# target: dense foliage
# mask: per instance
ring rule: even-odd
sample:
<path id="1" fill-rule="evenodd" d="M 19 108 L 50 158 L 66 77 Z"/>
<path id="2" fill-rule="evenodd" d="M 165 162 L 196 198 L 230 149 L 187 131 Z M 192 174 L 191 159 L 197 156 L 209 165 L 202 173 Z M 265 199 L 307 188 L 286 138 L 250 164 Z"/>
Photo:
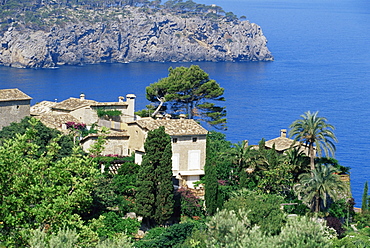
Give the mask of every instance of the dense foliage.
<path id="1" fill-rule="evenodd" d="M 170 0 L 161 4 L 161 0 L 86 0 L 82 1 L 76 0 L 6 0 L 0 0 L 0 23 L 1 31 L 5 31 L 9 27 L 21 28 L 26 25 L 39 29 L 49 29 L 51 25 L 62 25 L 68 22 L 78 22 L 82 21 L 89 22 L 109 22 L 113 17 L 122 16 L 129 16 L 130 10 L 125 8 L 126 6 L 137 7 L 142 11 L 149 14 L 160 11 L 164 14 L 172 13 L 173 14 L 180 14 L 184 17 L 191 16 L 198 16 L 216 21 L 223 18 L 229 21 L 237 20 L 237 16 L 230 12 L 225 12 L 221 7 L 214 5 L 197 4 L 191 0 L 184 1 L 182 0 Z"/>
<path id="2" fill-rule="evenodd" d="M 46 152 L 48 144 L 54 139 L 60 147 L 57 154 L 55 154 L 55 159 L 59 159 L 72 154 L 72 149 L 74 145 L 72 136 L 66 136 L 61 134 L 58 130 L 47 127 L 39 121 L 37 121 L 30 117 L 26 117 L 19 123 L 12 123 L 8 126 L 4 127 L 0 132 L 0 145 L 6 140 L 15 137 L 17 133 L 22 135 L 26 133 L 27 129 L 32 128 L 38 133 L 33 138 L 32 142 L 38 146 L 38 154 L 40 155 Z"/>
<path id="3" fill-rule="evenodd" d="M 349 168 L 343 167 L 333 158 L 315 158 L 316 168 L 310 171 L 310 159 L 298 149 L 290 149 L 284 153 L 277 152 L 274 147 L 267 149 L 263 138 L 258 146 L 249 146 L 247 140 L 234 145 L 225 140 L 225 135 L 212 131 L 207 135 L 206 177 L 197 184 L 204 184 L 206 190 L 205 203 L 190 189 L 180 187 L 176 193 L 181 213 L 180 223 L 173 224 L 179 219 L 171 219 L 175 207 L 172 180 L 171 141 L 163 127 L 150 132 L 145 143 L 145 155 L 141 166 L 132 162 L 133 158 L 124 159 L 113 156 L 101 156 L 104 147 L 107 130 L 103 129 L 99 132 L 99 140 L 91 147 L 89 156 L 85 156 L 79 147 L 73 145 L 71 136 L 66 137 L 45 127 L 38 120 L 31 118 L 1 130 L 0 157 L 0 246 L 11 247 L 213 247 L 368 247 L 370 234 L 370 215 L 367 209 L 369 201 L 367 183 L 364 188 L 362 213 L 353 213 L 354 203 L 347 191 L 349 185 L 343 182 L 337 174 L 348 173 Z M 114 175 L 108 168 L 111 163 L 119 163 L 120 167 Z M 147 232 L 142 239 L 134 241 L 140 227 Z M 65 147 L 66 152 L 61 153 L 64 137 L 71 145 Z M 144 218 L 145 226 L 137 220 L 133 211 Z M 107 169 L 102 173 L 99 169 L 103 163 Z"/>
<path id="4" fill-rule="evenodd" d="M 184 114 L 188 116 L 188 118 L 205 122 L 212 126 L 224 129 L 226 128 L 226 112 L 225 107 L 216 106 L 215 102 L 225 101 L 223 96 L 224 90 L 215 80 L 210 79 L 208 74 L 202 70 L 199 66 L 192 65 L 189 67 L 180 67 L 174 68 L 170 67 L 168 77 L 162 79 L 157 82 L 152 84 L 146 88 L 146 96 L 149 101 L 156 103 L 164 102 L 164 112 L 175 115 Z"/>
<path id="5" fill-rule="evenodd" d="M 17 134 L 12 138 L 4 140 L 0 149 L 0 179 L 1 203 L 0 212 L 1 226 L 0 240 L 10 246 L 23 244 L 25 241 L 20 233 L 23 228 L 30 229 L 35 229 L 39 228 L 55 230 L 65 225 L 72 227 L 76 227 L 81 224 L 81 214 L 88 211 L 92 201 L 90 193 L 94 187 L 98 172 L 89 157 L 81 157 L 77 147 L 73 153 L 58 160 L 55 159 L 60 149 L 56 139 L 51 140 L 43 154 L 38 153 L 40 146 L 33 142 L 38 135 L 36 127 L 37 123 L 34 119 L 30 121 L 32 126 L 23 135 Z"/>
<path id="6" fill-rule="evenodd" d="M 320 157 L 324 152 L 326 156 L 334 155 L 335 151 L 335 146 L 334 142 L 337 142 L 337 139 L 334 133 L 334 126 L 328 123 L 326 117 L 318 117 L 318 111 L 314 113 L 308 111 L 303 115 L 301 115 L 301 119 L 294 121 L 290 126 L 291 129 L 289 133 L 295 140 L 303 143 L 307 147 L 309 151 L 310 163 L 311 170 L 315 170 L 315 159 L 317 153 Z"/>
<path id="7" fill-rule="evenodd" d="M 172 152 L 171 139 L 169 135 L 165 133 L 164 126 L 148 132 L 147 138 L 144 145 L 145 152 L 139 172 L 137 184 L 136 203 L 137 212 L 145 219 L 146 223 L 150 226 L 155 223 L 162 224 L 169 220 L 173 213 L 174 202 L 173 195 L 174 188 L 172 184 Z"/>

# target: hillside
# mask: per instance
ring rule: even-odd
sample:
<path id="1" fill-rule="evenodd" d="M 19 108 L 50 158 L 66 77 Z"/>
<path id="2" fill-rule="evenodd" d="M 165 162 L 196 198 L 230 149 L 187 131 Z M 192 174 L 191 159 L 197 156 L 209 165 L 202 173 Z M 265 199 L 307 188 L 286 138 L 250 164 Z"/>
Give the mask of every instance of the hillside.
<path id="1" fill-rule="evenodd" d="M 259 26 L 246 20 L 240 20 L 230 12 L 225 13 L 219 6 L 207 6 L 188 1 L 184 3 L 180 1 L 168 1 L 161 6 L 158 1 L 135 3 L 128 4 L 123 1 L 112 1 L 118 4 L 108 4 L 109 1 L 95 1 L 97 5 L 77 4 L 56 4 L 52 1 L 34 1 L 35 5 L 9 5 L 10 0 L 2 3 L 0 39 L 0 65 L 25 68 L 42 68 L 55 67 L 61 65 L 73 65 L 103 63 L 109 63 L 186 61 L 272 61 L 273 57 L 267 47 L 267 40 Z"/>

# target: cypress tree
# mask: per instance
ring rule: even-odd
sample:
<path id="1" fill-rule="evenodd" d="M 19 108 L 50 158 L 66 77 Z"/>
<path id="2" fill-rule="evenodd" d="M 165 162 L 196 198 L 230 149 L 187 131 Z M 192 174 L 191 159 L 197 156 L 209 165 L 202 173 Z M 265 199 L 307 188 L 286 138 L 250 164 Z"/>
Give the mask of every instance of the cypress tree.
<path id="1" fill-rule="evenodd" d="M 139 174 L 138 179 L 138 188 L 136 196 L 137 210 L 138 214 L 142 216 L 146 220 L 149 225 L 155 222 L 158 224 L 163 224 L 172 216 L 174 204 L 173 195 L 172 172 L 172 156 L 171 139 L 169 135 L 165 133 L 164 127 L 159 128 L 149 132 L 144 146 L 145 152 Z"/>
<path id="2" fill-rule="evenodd" d="M 368 182 L 366 181 L 364 186 L 364 190 L 362 198 L 362 204 L 361 211 L 362 213 L 366 213 L 368 210 Z"/>
<path id="3" fill-rule="evenodd" d="M 206 210 L 209 215 L 213 215 L 217 212 L 217 208 L 221 208 L 221 198 L 219 192 L 219 186 L 217 178 L 217 169 L 215 161 L 216 157 L 216 152 L 214 148 L 210 139 L 209 135 L 207 135 L 206 152 L 205 176 L 205 198 Z"/>

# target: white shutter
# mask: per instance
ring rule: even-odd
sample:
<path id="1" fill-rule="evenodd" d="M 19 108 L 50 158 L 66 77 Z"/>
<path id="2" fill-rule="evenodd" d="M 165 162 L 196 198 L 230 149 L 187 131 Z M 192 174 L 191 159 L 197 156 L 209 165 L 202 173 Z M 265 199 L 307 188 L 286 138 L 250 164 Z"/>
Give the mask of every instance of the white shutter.
<path id="1" fill-rule="evenodd" d="M 179 170 L 179 153 L 174 153 L 172 157 L 172 170 L 177 171 Z"/>
<path id="2" fill-rule="evenodd" d="M 188 153 L 188 169 L 191 170 L 200 170 L 200 150 L 189 150 Z"/>

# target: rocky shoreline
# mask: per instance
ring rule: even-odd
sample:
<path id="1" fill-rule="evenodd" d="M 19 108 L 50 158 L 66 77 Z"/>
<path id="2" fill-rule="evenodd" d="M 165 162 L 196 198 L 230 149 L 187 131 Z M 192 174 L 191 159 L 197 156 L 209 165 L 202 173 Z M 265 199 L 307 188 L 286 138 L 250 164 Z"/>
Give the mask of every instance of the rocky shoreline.
<path id="1" fill-rule="evenodd" d="M 261 27 L 248 21 L 235 20 L 231 21 L 224 19 L 216 21 L 195 16 L 186 18 L 171 14 L 155 13 L 149 15 L 131 7 L 129 16 L 119 15 L 107 21 L 89 22 L 84 21 L 63 23 L 63 25 L 53 25 L 46 30 L 22 27 L 24 28 L 11 27 L 0 36 L 0 65 L 21 68 L 48 68 L 63 65 L 73 65 L 107 63 L 149 62 L 230 61 L 272 61 L 273 57 L 267 46 L 267 40 L 262 31 Z"/>

